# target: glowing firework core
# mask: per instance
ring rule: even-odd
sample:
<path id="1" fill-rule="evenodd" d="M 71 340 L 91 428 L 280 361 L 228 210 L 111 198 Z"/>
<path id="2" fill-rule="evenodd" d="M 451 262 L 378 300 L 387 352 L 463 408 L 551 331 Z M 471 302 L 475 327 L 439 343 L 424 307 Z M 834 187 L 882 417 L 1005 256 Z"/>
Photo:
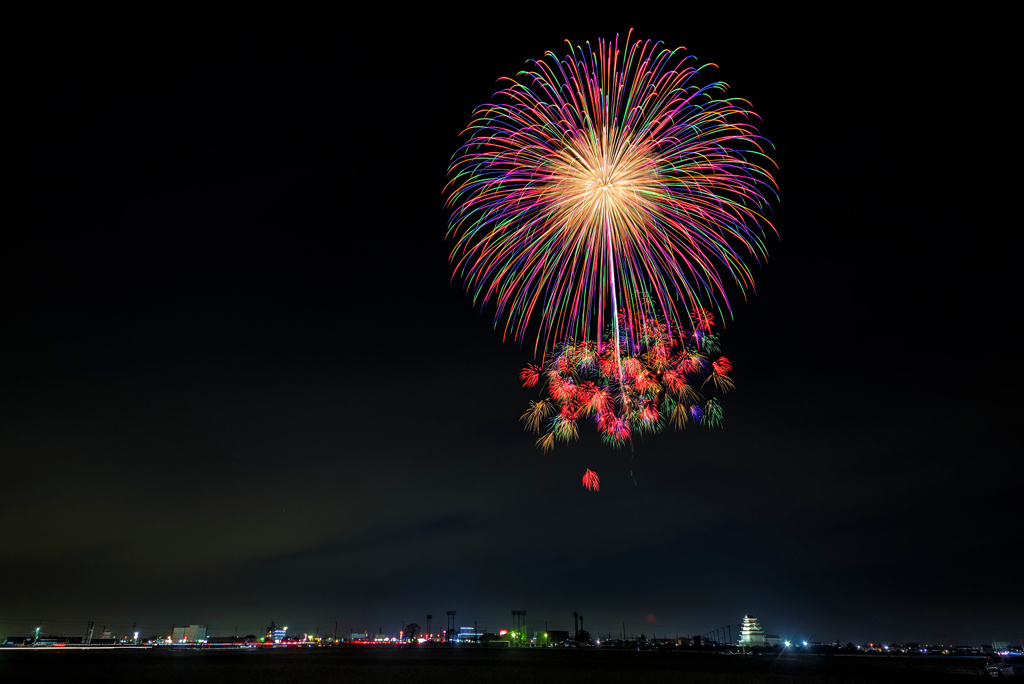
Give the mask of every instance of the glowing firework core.
<path id="1" fill-rule="evenodd" d="M 565 165 L 555 167 L 547 180 L 546 194 L 550 196 L 552 205 L 563 205 L 576 215 L 576 220 L 567 222 L 567 232 L 585 233 L 624 219 L 631 204 L 638 213 L 647 213 L 653 209 L 641 193 L 641 189 L 656 184 L 657 164 L 638 148 L 620 140 L 621 149 L 609 149 L 607 142 L 609 136 L 606 130 L 599 150 L 583 145 L 578 149 L 570 147 L 561 155 Z"/>

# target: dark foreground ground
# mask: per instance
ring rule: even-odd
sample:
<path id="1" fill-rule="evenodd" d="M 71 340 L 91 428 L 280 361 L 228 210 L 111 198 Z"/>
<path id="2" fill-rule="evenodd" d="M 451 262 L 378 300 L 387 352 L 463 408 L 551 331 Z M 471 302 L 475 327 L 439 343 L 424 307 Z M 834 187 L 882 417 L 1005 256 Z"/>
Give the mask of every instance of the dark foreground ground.
<path id="1" fill-rule="evenodd" d="M 163 649 L 132 651 L 0 650 L 0 682 L 176 682 L 243 682 L 253 684 L 268 682 L 394 682 L 411 683 L 516 682 L 676 682 L 718 684 L 737 682 L 767 683 L 944 682 L 978 681 L 984 665 L 980 659 L 930 657 L 896 658 L 855 656 L 780 658 L 692 653 L 537 649 L 497 650 L 368 647 L 331 649 L 191 650 Z"/>

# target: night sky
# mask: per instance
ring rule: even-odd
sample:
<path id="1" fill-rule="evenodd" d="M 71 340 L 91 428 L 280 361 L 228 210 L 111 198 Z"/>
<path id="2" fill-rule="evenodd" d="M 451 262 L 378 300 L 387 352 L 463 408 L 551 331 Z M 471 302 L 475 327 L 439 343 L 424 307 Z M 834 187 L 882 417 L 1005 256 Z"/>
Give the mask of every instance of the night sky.
<path id="1" fill-rule="evenodd" d="M 674 6 L 670 11 L 645 6 L 632 15 L 581 8 L 396 12 L 338 19 L 314 16 L 198 30 L 151 20 L 23 27 L 5 86 L 10 179 L 5 187 L 2 353 L 0 367 L 0 637 L 33 631 L 81 634 L 86 622 L 165 635 L 173 624 L 208 624 L 213 634 L 260 632 L 272 619 L 297 631 L 393 630 L 456 609 L 458 623 L 507 628 L 512 610 L 527 610 L 530 628 L 571 629 L 576 610 L 592 632 L 697 634 L 756 614 L 766 630 L 788 639 L 977 642 L 1019 639 L 1024 605 L 1010 562 L 1021 535 L 1020 356 L 1013 326 L 1020 220 L 1001 204 L 1017 201 L 997 159 L 1010 127 L 1006 88 L 995 87 L 999 42 L 979 40 L 970 21 L 921 17 L 809 17 Z M 781 197 L 771 218 L 780 231 L 749 301 L 733 289 L 735 315 L 723 332 L 723 351 L 737 366 L 722 429 L 667 432 L 637 442 L 633 462 L 584 429 L 579 442 L 543 455 L 517 419 L 537 392 L 521 388 L 517 372 L 535 356 L 494 330 L 492 309 L 481 310 L 451 277 L 442 191 L 447 165 L 473 109 L 531 57 L 630 29 L 638 36 L 685 46 L 763 116 L 762 133 L 774 143 Z M 579 485 L 586 467 L 603 478 L 597 495 Z"/>

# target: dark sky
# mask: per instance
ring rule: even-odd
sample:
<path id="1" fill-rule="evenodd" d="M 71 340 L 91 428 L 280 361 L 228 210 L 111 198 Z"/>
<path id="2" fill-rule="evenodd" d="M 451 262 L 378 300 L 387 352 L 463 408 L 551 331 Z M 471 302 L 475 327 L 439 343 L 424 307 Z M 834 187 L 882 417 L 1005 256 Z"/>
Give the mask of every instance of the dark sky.
<path id="1" fill-rule="evenodd" d="M 577 610 L 592 630 L 693 634 L 757 614 L 767 631 L 792 638 L 977 642 L 1019 638 L 1024 607 L 1008 562 L 1021 531 L 1020 360 L 1012 326 L 1019 218 L 1004 218 L 1001 204 L 1015 201 L 997 153 L 1009 124 L 1000 122 L 999 41 L 980 41 L 972 22 L 909 16 L 825 18 L 651 7 L 619 15 L 566 5 L 555 11 L 381 12 L 342 21 L 313 15 L 202 30 L 138 18 L 127 26 L 97 17 L 61 28 L 29 22 L 7 67 L 7 159 L 13 163 L 2 242 L 4 314 L 0 371 L 0 636 L 43 630 L 81 634 L 87 621 L 161 634 L 182 623 L 211 624 L 213 633 L 259 631 L 272 619 L 295 630 L 385 630 L 457 609 L 459 623 L 505 628 L 514 609 L 527 610 L 530 624 L 568 629 Z M 631 479 L 628 453 L 603 447 L 594 432 L 545 456 L 517 421 L 534 392 L 520 388 L 517 371 L 534 356 L 493 330 L 492 310 L 480 311 L 451 279 L 442 192 L 448 161 L 472 110 L 527 59 L 634 27 L 637 36 L 685 46 L 753 105 L 776 149 L 782 198 L 772 218 L 781 232 L 749 302 L 732 291 L 737 310 L 724 332 L 724 350 L 737 367 L 723 431 L 669 432 L 637 442 Z M 579 486 L 585 467 L 602 475 L 600 494 Z"/>

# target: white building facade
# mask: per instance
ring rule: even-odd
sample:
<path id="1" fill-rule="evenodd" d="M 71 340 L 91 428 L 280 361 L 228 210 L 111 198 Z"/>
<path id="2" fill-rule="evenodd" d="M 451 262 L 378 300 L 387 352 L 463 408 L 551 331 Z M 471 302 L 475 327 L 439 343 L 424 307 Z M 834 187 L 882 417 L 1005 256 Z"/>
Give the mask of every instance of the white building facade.
<path id="1" fill-rule="evenodd" d="M 207 630 L 205 626 L 199 625 L 190 625 L 182 627 L 174 627 L 172 631 L 172 643 L 193 643 L 205 641 L 207 637 Z"/>
<path id="2" fill-rule="evenodd" d="M 765 634 L 758 621 L 754 616 L 748 614 L 744 618 L 740 626 L 740 636 L 737 644 L 742 647 L 764 647 L 768 646 L 768 641 Z"/>

